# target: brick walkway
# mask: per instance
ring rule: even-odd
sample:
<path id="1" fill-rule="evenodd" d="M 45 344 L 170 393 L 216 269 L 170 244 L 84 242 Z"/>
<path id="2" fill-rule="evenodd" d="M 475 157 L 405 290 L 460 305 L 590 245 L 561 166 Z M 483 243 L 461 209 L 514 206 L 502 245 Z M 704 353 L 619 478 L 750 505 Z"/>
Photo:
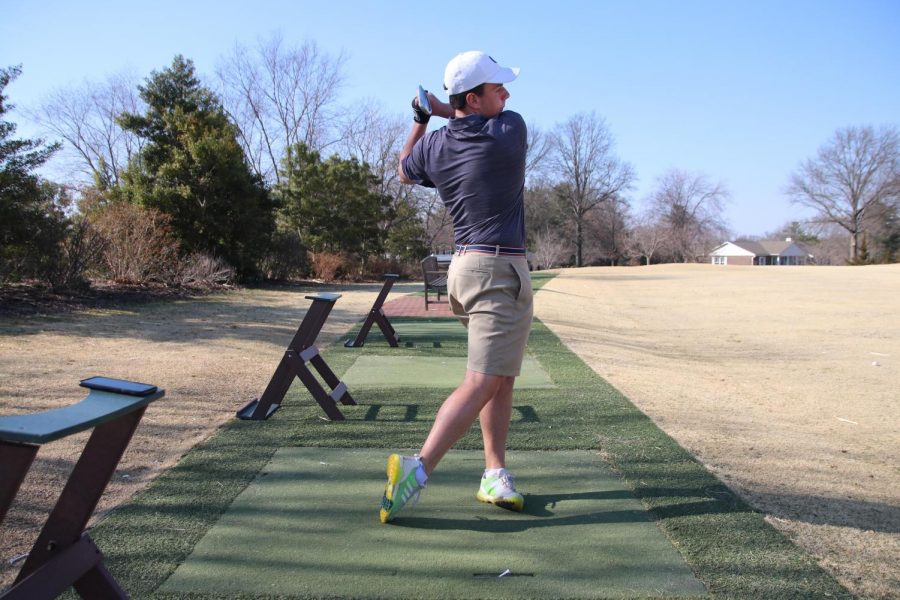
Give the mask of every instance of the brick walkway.
<path id="1" fill-rule="evenodd" d="M 388 318 L 393 317 L 453 317 L 449 304 L 443 295 L 440 303 L 432 303 L 430 298 L 427 312 L 425 309 L 424 297 L 417 295 L 407 295 L 385 302 L 382 308 Z"/>

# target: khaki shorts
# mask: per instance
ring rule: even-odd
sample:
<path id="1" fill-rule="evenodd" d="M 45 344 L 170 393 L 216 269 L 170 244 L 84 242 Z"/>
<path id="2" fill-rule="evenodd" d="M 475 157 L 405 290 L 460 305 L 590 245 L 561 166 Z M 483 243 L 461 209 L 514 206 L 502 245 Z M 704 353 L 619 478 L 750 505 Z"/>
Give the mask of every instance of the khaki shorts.
<path id="1" fill-rule="evenodd" d="M 448 292 L 450 305 L 454 313 L 468 330 L 468 354 L 467 369 L 491 375 L 519 376 L 533 315 L 533 295 L 527 262 L 524 257 L 508 257 L 470 253 L 453 256 L 448 275 Z"/>

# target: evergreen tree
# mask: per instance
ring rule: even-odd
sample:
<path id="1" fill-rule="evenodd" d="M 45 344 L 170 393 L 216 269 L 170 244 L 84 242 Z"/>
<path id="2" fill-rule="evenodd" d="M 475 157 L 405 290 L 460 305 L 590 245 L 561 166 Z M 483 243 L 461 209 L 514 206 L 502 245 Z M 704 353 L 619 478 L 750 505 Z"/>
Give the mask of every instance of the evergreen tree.
<path id="1" fill-rule="evenodd" d="M 7 97 L 3 92 L 8 84 L 21 74 L 21 67 L 0 68 L 0 281 L 32 277 L 44 277 L 52 268 L 58 253 L 59 245 L 65 235 L 67 221 L 57 201 L 59 187 L 41 180 L 33 171 L 45 163 L 58 148 L 59 144 L 44 145 L 41 139 L 15 139 L 16 124 L 3 120 L 4 115 L 14 107 L 6 103 Z"/>
<path id="2" fill-rule="evenodd" d="M 299 143 L 288 148 L 288 154 L 283 163 L 285 176 L 276 188 L 276 195 L 281 204 L 280 210 L 283 226 L 298 233 L 304 245 L 314 251 L 347 252 L 356 254 L 363 258 L 382 251 L 385 243 L 378 223 L 390 216 L 390 198 L 378 192 L 379 182 L 366 165 L 354 159 L 346 160 L 335 155 L 323 161 L 319 153 L 309 149 L 305 144 Z"/>
<path id="3" fill-rule="evenodd" d="M 178 55 L 170 66 L 161 72 L 154 72 L 138 90 L 147 107 L 145 115 L 125 114 L 120 117 L 121 126 L 145 139 L 146 143 L 124 174 L 122 192 L 126 198 L 141 205 L 157 209 L 172 216 L 172 225 L 185 251 L 210 253 L 229 261 L 243 280 L 258 274 L 258 263 L 268 246 L 274 226 L 273 204 L 260 179 L 252 173 L 237 141 L 237 132 L 213 92 L 202 86 L 195 73 L 193 62 Z"/>

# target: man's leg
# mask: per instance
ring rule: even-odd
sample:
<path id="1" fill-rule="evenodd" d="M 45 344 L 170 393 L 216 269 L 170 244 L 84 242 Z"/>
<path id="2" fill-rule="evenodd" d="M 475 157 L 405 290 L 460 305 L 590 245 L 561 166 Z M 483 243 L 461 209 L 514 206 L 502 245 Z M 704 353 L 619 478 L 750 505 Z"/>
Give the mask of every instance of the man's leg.
<path id="1" fill-rule="evenodd" d="M 418 458 L 392 454 L 388 460 L 387 472 L 388 480 L 382 500 L 380 519 L 382 523 L 390 522 L 409 500 L 417 498 L 420 490 L 424 488 L 428 477 L 448 450 L 466 433 L 486 403 L 494 397 L 502 386 L 503 377 L 487 375 L 473 371 L 467 370 L 464 381 L 443 403 Z"/>
<path id="2" fill-rule="evenodd" d="M 497 469 L 505 467 L 505 452 L 512 410 L 512 401 L 515 376 L 503 377 L 497 391 L 481 410 L 479 417 L 484 444 L 485 464 L 485 469 Z"/>
<path id="3" fill-rule="evenodd" d="M 489 375 L 467 369 L 464 381 L 444 402 L 439 410 L 430 432 L 419 454 L 427 474 L 430 475 L 447 451 L 468 431 L 475 419 L 490 401 L 497 396 L 499 391 L 506 387 L 505 380 L 509 378 L 503 376 Z M 511 412 L 511 384 L 510 387 L 510 408 Z"/>
<path id="4" fill-rule="evenodd" d="M 524 498 L 515 488 L 513 478 L 505 468 L 505 453 L 512 409 L 513 388 L 515 377 L 504 377 L 498 391 L 484 407 L 480 414 L 480 423 L 484 442 L 485 462 L 485 471 L 476 497 L 481 501 L 491 503 L 510 510 L 519 511 L 524 510 Z"/>

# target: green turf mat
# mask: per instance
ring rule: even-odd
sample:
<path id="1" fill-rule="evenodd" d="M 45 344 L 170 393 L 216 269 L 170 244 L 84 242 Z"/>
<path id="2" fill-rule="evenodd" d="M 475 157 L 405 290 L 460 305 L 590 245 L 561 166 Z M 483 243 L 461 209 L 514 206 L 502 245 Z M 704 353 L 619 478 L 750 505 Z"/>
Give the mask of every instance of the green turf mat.
<path id="1" fill-rule="evenodd" d="M 467 339 L 467 329 L 456 318 L 440 318 L 426 319 L 421 318 L 417 319 L 395 319 L 395 328 L 401 339 L 401 343 L 411 342 L 429 345 L 433 342 L 447 341 L 451 340 L 465 343 Z"/>
<path id="2" fill-rule="evenodd" d="M 416 507 L 404 511 L 392 525 L 379 524 L 377 512 L 384 481 L 383 472 L 387 449 L 281 448 L 158 591 L 180 595 L 192 593 L 302 596 L 307 597 L 502 598 L 703 597 L 707 592 L 649 518 L 646 510 L 618 478 L 610 474 L 596 453 L 589 451 L 545 452 L 513 452 L 509 458 L 520 488 L 526 492 L 526 512 L 517 514 L 476 502 L 474 495 L 484 459 L 479 451 L 452 451 L 442 463 Z"/>
<path id="3" fill-rule="evenodd" d="M 454 388 L 462 383 L 467 361 L 466 357 L 437 357 L 364 355 L 358 357 L 341 378 L 351 390 L 359 388 Z M 526 356 L 523 362 L 521 374 L 516 380 L 515 389 L 536 388 L 552 388 L 556 386 L 538 361 L 530 356 Z"/>

